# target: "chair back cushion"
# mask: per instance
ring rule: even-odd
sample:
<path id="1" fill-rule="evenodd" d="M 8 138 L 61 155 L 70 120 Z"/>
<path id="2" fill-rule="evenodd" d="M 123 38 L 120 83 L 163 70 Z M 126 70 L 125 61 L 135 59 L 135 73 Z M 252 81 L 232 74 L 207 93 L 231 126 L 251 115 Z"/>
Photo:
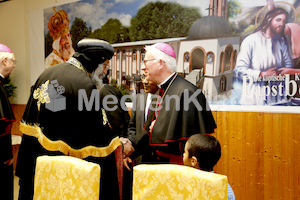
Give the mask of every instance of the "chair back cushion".
<path id="1" fill-rule="evenodd" d="M 42 200 L 46 199 L 57 200 L 67 199 L 94 200 L 99 200 L 100 180 L 100 166 L 95 163 L 88 162 L 84 160 L 68 156 L 39 156 L 37 159 L 34 184 L 34 200 Z"/>
<path id="2" fill-rule="evenodd" d="M 162 199 L 187 200 L 185 199 L 194 200 L 202 200 L 206 199 L 215 200 L 227 200 L 227 187 L 228 181 L 226 176 L 214 173 L 207 172 L 190 167 L 179 165 L 165 164 L 147 165 L 136 165 L 133 170 L 133 200 L 138 200 L 142 199 L 145 200 Z"/>

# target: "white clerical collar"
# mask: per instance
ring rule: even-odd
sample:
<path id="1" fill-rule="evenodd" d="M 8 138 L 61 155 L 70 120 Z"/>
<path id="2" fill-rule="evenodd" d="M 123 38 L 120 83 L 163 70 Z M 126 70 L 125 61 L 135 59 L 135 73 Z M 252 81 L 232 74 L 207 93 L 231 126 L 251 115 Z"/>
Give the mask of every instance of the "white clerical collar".
<path id="1" fill-rule="evenodd" d="M 169 77 L 162 82 L 163 83 L 158 84 L 158 87 L 161 88 L 161 86 L 169 80 L 176 72 L 173 72 Z"/>
<path id="2" fill-rule="evenodd" d="M 4 79 L 5 78 L 0 72 L 0 76 Z"/>

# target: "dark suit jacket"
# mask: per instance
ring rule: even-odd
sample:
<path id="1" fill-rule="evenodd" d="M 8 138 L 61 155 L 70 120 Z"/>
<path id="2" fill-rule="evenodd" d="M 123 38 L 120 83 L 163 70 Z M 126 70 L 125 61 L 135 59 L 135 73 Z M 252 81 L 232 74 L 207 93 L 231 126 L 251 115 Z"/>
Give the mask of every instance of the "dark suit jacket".
<path id="1" fill-rule="evenodd" d="M 127 110 L 121 109 L 123 108 L 121 107 L 126 108 L 126 104 L 125 106 L 124 101 L 122 105 L 121 106 L 121 101 L 122 95 L 120 91 L 114 87 L 110 85 L 106 84 L 102 84 L 104 85 L 100 88 L 100 95 L 101 103 L 107 95 L 111 95 L 116 97 L 118 101 L 116 104 L 108 104 L 107 106 L 110 108 L 117 106 L 115 110 L 111 111 L 105 110 L 108 120 L 115 135 L 117 135 L 121 137 L 127 137 L 127 129 L 129 121 L 130 118 Z"/>
<path id="2" fill-rule="evenodd" d="M 147 100 L 149 93 L 141 93 L 137 94 L 136 99 L 133 105 L 133 108 L 129 124 L 128 131 L 128 137 L 132 142 L 134 147 L 136 148 L 136 144 L 138 143 L 140 138 L 144 136 L 144 131 L 145 123 L 147 119 L 145 119 L 145 112 Z M 135 160 L 136 164 L 141 163 L 139 162 L 146 163 L 151 163 L 153 159 L 152 150 L 153 149 L 145 148 L 141 148 L 143 149 L 138 148 L 133 153 L 130 157 L 134 159 L 141 155 L 142 155 L 142 161 L 141 159 L 137 159 Z M 147 147 L 148 142 L 147 144 L 142 147 Z M 148 114 L 149 118 L 150 114 Z"/>
<path id="3" fill-rule="evenodd" d="M 148 93 L 138 93 L 136 97 L 136 101 L 134 102 L 130 119 L 129 123 L 128 132 L 128 136 L 130 140 L 134 140 L 135 135 L 140 134 L 141 134 L 142 131 L 144 126 L 145 120 L 145 107 L 147 99 Z"/>

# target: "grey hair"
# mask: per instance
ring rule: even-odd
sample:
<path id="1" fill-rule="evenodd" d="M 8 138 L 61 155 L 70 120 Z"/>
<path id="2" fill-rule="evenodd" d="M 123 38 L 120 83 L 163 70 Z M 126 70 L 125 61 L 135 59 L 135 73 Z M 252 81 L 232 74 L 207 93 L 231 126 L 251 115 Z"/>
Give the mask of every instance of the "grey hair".
<path id="1" fill-rule="evenodd" d="M 176 72 L 177 70 L 176 59 L 173 57 L 161 51 L 155 47 L 153 46 L 155 45 L 151 45 L 149 46 L 145 46 L 145 48 L 146 52 L 151 53 L 155 59 L 164 61 L 166 65 L 168 70 L 172 72 Z"/>
<path id="2" fill-rule="evenodd" d="M 2 60 L 6 58 L 11 59 L 13 58 L 13 53 L 5 52 L 0 52 L 0 60 Z"/>

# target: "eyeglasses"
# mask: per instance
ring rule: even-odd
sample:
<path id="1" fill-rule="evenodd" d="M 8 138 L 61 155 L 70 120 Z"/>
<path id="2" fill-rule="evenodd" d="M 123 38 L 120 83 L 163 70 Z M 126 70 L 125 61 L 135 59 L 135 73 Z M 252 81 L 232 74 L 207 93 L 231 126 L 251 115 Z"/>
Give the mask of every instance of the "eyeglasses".
<path id="1" fill-rule="evenodd" d="M 143 60 L 143 62 L 146 66 L 147 62 L 157 60 L 155 59 L 150 59 L 146 60 Z"/>
<path id="2" fill-rule="evenodd" d="M 17 61 L 14 59 L 9 59 L 15 66 L 16 64 Z"/>

